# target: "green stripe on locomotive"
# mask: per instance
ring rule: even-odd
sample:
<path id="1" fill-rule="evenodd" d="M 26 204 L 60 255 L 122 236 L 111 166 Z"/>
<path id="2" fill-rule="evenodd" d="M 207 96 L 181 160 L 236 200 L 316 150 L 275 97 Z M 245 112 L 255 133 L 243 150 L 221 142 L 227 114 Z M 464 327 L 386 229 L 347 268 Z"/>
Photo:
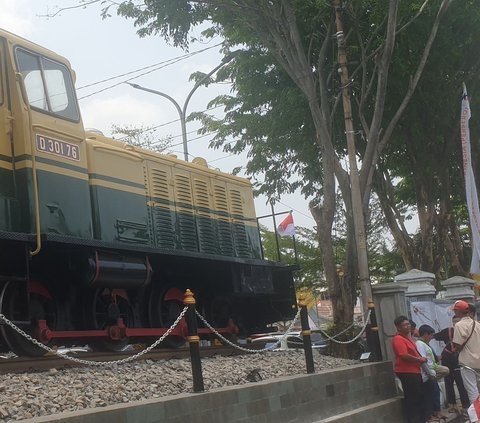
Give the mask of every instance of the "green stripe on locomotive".
<path id="1" fill-rule="evenodd" d="M 11 169 L 6 169 L 0 166 L 0 231 L 19 231 L 20 225 L 20 208 L 18 200 L 15 198 L 15 194 L 13 182 L 13 173 Z"/>
<path id="2" fill-rule="evenodd" d="M 158 247 L 164 249 L 177 249 L 189 251 L 198 251 L 203 253 L 246 258 L 261 258 L 260 240 L 257 226 L 250 225 L 245 221 L 230 221 L 207 217 L 198 213 L 198 207 L 195 212 L 190 204 L 177 204 L 176 211 L 172 208 L 176 205 L 153 202 L 149 202 L 150 216 L 153 227 L 154 244 Z M 215 214 L 203 209 L 203 213 Z M 189 207 L 191 211 L 187 212 Z"/>
<path id="3" fill-rule="evenodd" d="M 53 172 L 37 169 L 41 231 L 43 233 L 66 235 L 86 239 L 92 239 L 92 228 L 91 209 L 88 180 L 73 177 L 57 172 Z M 32 168 L 26 167 L 16 170 L 16 180 L 18 188 L 18 200 L 21 205 L 20 212 L 20 222 L 18 230 L 22 232 L 35 233 L 35 215 L 33 197 Z"/>
<path id="4" fill-rule="evenodd" d="M 94 227 L 94 238 L 99 240 L 108 241 L 115 241 L 149 245 L 151 244 L 148 230 L 148 214 L 145 196 L 131 193 L 120 190 L 108 188 L 97 185 L 93 185 L 91 180 L 92 215 Z"/>
<path id="5" fill-rule="evenodd" d="M 84 169 L 63 162 L 37 157 L 37 174 L 39 197 L 41 232 L 112 242 L 132 243 L 157 247 L 163 250 L 178 250 L 245 258 L 261 258 L 260 238 L 255 220 L 199 206 L 195 207 L 189 203 L 169 201 L 159 198 L 150 199 L 145 194 L 145 185 L 100 174 L 87 174 Z M 35 233 L 32 173 L 30 157 L 23 156 L 17 159 L 16 182 L 18 189 L 18 199 L 5 197 L 0 194 L 0 230 L 4 230 L 31 233 Z M 0 168 L 0 178 L 11 179 L 11 171 Z"/>
<path id="6" fill-rule="evenodd" d="M 97 185 L 91 185 L 92 196 L 94 231 L 95 238 L 104 241 L 115 241 L 149 245 L 157 247 L 163 250 L 178 250 L 247 258 L 261 258 L 260 241 L 257 227 L 238 221 L 234 223 L 209 218 L 196 214 L 191 205 L 182 204 L 176 205 L 172 203 L 160 206 L 156 203 L 148 202 L 144 195 Z M 190 207 L 190 212 L 185 210 Z"/>

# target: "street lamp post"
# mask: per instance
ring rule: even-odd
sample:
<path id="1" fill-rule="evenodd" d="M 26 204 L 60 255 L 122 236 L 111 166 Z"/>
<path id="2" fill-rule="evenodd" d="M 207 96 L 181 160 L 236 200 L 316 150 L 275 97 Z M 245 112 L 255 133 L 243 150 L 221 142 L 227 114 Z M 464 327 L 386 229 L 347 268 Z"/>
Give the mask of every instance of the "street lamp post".
<path id="1" fill-rule="evenodd" d="M 174 105 L 179 115 L 181 124 L 182 137 L 184 154 L 184 158 L 188 163 L 188 144 L 186 126 L 186 113 L 188 104 L 193 94 L 197 89 L 200 86 L 218 70 L 223 66 L 232 60 L 233 56 L 229 55 L 224 58 L 219 65 L 218 65 L 202 78 L 198 81 L 197 81 L 192 89 L 188 94 L 182 108 L 179 104 L 174 98 L 167 94 L 159 91 L 143 87 L 137 84 L 126 83 L 136 89 L 152 93 L 163 97 L 171 101 Z"/>

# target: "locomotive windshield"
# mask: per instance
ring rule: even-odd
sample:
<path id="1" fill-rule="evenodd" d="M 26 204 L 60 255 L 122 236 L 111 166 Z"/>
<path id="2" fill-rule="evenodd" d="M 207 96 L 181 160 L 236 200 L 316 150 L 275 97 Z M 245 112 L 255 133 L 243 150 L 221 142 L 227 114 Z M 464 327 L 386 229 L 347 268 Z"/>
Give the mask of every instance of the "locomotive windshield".
<path id="1" fill-rule="evenodd" d="M 17 48 L 16 53 L 17 61 L 20 72 L 22 73 L 29 104 L 33 108 L 71 120 L 79 121 L 79 114 L 75 97 L 70 73 L 66 66 L 62 64 L 33 53 Z"/>

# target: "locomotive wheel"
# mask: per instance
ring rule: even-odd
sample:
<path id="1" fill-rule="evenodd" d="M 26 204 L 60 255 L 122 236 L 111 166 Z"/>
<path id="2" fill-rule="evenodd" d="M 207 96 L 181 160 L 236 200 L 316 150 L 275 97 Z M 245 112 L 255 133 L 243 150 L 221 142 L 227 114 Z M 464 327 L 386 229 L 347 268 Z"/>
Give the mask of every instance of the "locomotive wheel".
<path id="1" fill-rule="evenodd" d="M 231 308 L 227 300 L 223 298 L 215 298 L 211 303 L 210 308 L 210 312 L 211 320 L 210 324 L 215 327 L 227 327 L 228 323 L 231 316 Z"/>
<path id="2" fill-rule="evenodd" d="M 116 325 L 118 318 L 122 318 L 125 326 L 132 327 L 134 322 L 134 313 L 125 290 L 100 288 L 93 292 L 89 300 L 90 306 L 90 312 L 87 316 L 87 324 L 97 330 L 103 330 L 109 326 Z M 103 351 L 116 352 L 123 350 L 129 343 L 128 338 L 120 340 L 98 339 L 92 342 L 92 345 L 95 349 Z"/>
<path id="3" fill-rule="evenodd" d="M 28 286 L 29 297 L 30 315 L 28 316 L 21 312 L 27 308 L 21 301 L 25 298 L 21 292 L 22 286 L 18 283 L 8 282 L 3 288 L 0 295 L 0 312 L 13 322 L 18 321 L 31 321 L 30 327 L 22 327 L 20 328 L 33 337 L 33 331 L 39 320 L 46 320 L 48 327 L 54 330 L 57 325 L 57 309 L 54 301 L 45 287 L 39 283 L 31 281 Z M 13 353 L 19 356 L 25 356 L 38 357 L 43 356 L 47 351 L 37 346 L 9 327 L 5 325 L 0 325 L 0 331 L 5 342 Z"/>
<path id="4" fill-rule="evenodd" d="M 149 319 L 151 327 L 169 328 L 174 322 L 180 314 L 184 307 L 183 302 L 183 295 L 182 291 L 174 287 L 157 289 L 155 286 L 151 291 L 148 306 Z M 176 336 L 168 336 L 160 345 L 160 347 L 177 348 L 182 347 L 186 341 L 184 337 L 174 335 Z"/>
<path id="5" fill-rule="evenodd" d="M 227 299 L 218 297 L 213 299 L 210 306 L 210 314 L 211 322 L 209 322 L 213 327 L 218 328 L 223 328 L 228 326 L 232 319 L 231 316 L 231 306 Z M 238 340 L 237 335 L 233 334 L 225 334 L 224 337 L 231 342 L 236 343 Z M 218 340 L 224 345 L 229 345 L 221 339 Z"/>

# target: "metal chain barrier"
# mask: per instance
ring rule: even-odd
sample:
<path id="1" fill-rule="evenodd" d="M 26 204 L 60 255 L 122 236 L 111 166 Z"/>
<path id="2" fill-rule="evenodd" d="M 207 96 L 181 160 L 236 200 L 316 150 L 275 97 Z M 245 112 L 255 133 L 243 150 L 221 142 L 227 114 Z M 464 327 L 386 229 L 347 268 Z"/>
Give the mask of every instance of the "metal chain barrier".
<path id="1" fill-rule="evenodd" d="M 348 329 L 353 326 L 353 323 L 350 327 L 335 335 L 333 337 L 328 335 L 325 331 L 321 330 L 322 329 L 314 330 L 321 333 L 328 339 L 336 343 L 341 344 L 347 344 L 355 342 L 358 339 L 362 336 L 366 329 L 370 318 L 371 312 L 371 310 L 369 310 L 365 319 L 364 322 L 363 326 L 360 332 L 352 339 L 348 341 L 340 341 L 336 339 L 340 334 L 344 333 Z"/>
<path id="2" fill-rule="evenodd" d="M 25 338 L 37 346 L 48 352 L 66 360 L 81 364 L 99 367 L 105 367 L 118 365 L 133 361 L 150 351 L 161 343 L 173 330 L 178 324 L 187 312 L 188 308 L 186 305 L 175 321 L 165 333 L 151 345 L 143 350 L 132 356 L 122 359 L 111 361 L 106 361 L 104 362 L 79 359 L 57 351 L 45 345 L 29 335 L 0 313 L 0 322 L 3 322 Z"/>
<path id="3" fill-rule="evenodd" d="M 0 313 L 0 321 L 7 325 L 19 334 L 37 346 L 48 352 L 66 360 L 82 364 L 100 367 L 105 366 L 105 367 L 118 365 L 127 363 L 135 360 L 149 352 L 161 343 L 173 330 L 178 324 L 187 312 L 188 306 L 184 308 L 175 321 L 165 333 L 151 345 L 143 350 L 132 356 L 122 359 L 104 362 L 79 359 L 68 355 L 64 353 L 60 353 L 56 350 L 45 345 L 29 335 Z M 204 324 L 209 329 L 220 339 L 225 343 L 241 351 L 249 353 L 260 353 L 273 350 L 279 346 L 292 330 L 299 318 L 301 309 L 299 308 L 297 313 L 282 337 L 273 344 L 261 349 L 248 349 L 232 342 L 221 334 L 212 326 L 208 322 L 196 309 L 195 311 L 197 316 Z M 329 336 L 326 332 L 320 329 L 317 331 L 324 335 L 327 339 L 340 344 L 347 344 L 355 342 L 363 334 L 367 326 L 366 322 L 359 333 L 352 339 L 348 341 L 340 341 L 336 339 L 339 336 L 355 325 L 353 324 L 339 333 L 333 336 Z M 365 322 L 369 320 L 371 312 L 369 309 Z"/>
<path id="4" fill-rule="evenodd" d="M 297 313 L 292 322 L 283 336 L 274 344 L 268 347 L 262 349 L 254 350 L 245 348 L 238 345 L 232 342 L 223 336 L 211 326 L 201 314 L 196 310 L 196 313 L 200 320 L 219 338 L 224 342 L 233 347 L 245 352 L 252 353 L 256 353 L 268 351 L 278 347 L 281 343 L 288 335 L 291 331 L 294 325 L 297 321 L 299 317 L 301 308 L 299 308 Z M 335 339 L 355 325 L 353 323 L 347 328 L 337 334 L 333 336 L 329 336 L 326 332 L 320 329 L 313 331 L 322 333 L 326 338 L 334 342 L 341 344 L 346 344 L 353 343 L 362 336 L 366 329 L 371 312 L 371 310 L 369 310 L 366 317 L 365 322 L 360 332 L 352 339 L 348 341 L 340 341 Z"/>
<path id="5" fill-rule="evenodd" d="M 259 353 L 273 350 L 273 349 L 278 347 L 281 343 L 288 335 L 299 318 L 301 309 L 299 308 L 296 315 L 283 336 L 276 341 L 276 343 L 262 349 L 251 349 L 245 348 L 239 345 L 232 342 L 219 333 L 215 328 L 211 326 L 203 316 L 196 310 L 196 314 L 198 317 L 205 325 L 208 328 L 219 338 L 224 342 L 229 345 L 241 351 L 249 353 Z"/>

